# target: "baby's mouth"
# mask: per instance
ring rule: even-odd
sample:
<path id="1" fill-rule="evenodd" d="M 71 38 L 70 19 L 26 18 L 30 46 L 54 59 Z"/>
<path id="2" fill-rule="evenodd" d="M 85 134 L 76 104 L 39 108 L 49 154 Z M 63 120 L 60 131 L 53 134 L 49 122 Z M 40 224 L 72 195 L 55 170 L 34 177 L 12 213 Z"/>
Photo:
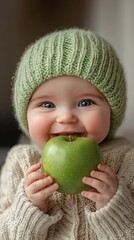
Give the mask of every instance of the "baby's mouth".
<path id="1" fill-rule="evenodd" d="M 50 134 L 50 138 L 51 138 L 59 136 L 67 136 L 80 137 L 84 136 L 84 134 L 80 132 L 62 132 L 60 133 L 56 133 Z"/>

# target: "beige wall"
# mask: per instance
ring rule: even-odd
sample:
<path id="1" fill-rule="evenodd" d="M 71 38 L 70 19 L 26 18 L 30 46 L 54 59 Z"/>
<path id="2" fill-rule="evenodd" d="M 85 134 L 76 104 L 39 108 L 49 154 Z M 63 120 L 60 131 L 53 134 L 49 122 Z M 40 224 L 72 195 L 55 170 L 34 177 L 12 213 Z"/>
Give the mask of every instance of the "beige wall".
<path id="1" fill-rule="evenodd" d="M 122 135 L 127 137 L 129 139 L 134 143 L 134 90 L 134 33 L 134 1 L 132 0 L 93 0 L 88 4 L 87 9 L 85 16 L 85 25 L 98 33 L 112 43 L 117 52 L 124 67 L 126 75 L 127 87 L 128 92 L 127 95 L 128 100 L 126 114 L 124 121 L 118 132 L 118 135 Z"/>

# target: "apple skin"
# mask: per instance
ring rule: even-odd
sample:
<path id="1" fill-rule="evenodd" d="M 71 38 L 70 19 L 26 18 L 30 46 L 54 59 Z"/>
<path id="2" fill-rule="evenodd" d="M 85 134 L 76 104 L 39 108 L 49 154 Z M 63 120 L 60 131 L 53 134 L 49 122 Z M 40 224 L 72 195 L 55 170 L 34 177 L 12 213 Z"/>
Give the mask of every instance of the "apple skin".
<path id="1" fill-rule="evenodd" d="M 49 140 L 45 146 L 42 153 L 42 167 L 46 174 L 52 177 L 54 181 L 58 183 L 59 187 L 58 191 L 62 193 L 71 194 L 77 194 L 84 190 L 88 190 L 90 187 L 82 182 L 82 178 L 85 176 L 89 176 L 91 171 L 97 169 L 97 165 L 102 162 L 102 154 L 100 148 L 96 142 L 85 137 L 63 136 L 58 136 Z"/>

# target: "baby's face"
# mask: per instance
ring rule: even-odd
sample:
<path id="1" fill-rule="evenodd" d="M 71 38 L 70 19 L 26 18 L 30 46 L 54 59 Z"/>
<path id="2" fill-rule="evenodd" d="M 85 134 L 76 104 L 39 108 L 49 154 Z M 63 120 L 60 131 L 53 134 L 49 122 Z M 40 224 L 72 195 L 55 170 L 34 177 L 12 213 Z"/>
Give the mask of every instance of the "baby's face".
<path id="1" fill-rule="evenodd" d="M 27 112 L 27 116 L 29 131 L 31 138 L 41 149 L 44 145 L 50 138 L 61 135 L 67 135 L 82 136 L 90 138 L 94 140 L 99 143 L 106 137 L 109 131 L 110 125 L 110 108 L 106 100 L 100 92 L 91 84 L 87 81 L 85 81 L 80 78 L 72 76 L 60 76 L 62 77 L 57 77 L 50 80 L 46 81 L 41 85 L 37 89 L 34 93 L 30 101 Z"/>

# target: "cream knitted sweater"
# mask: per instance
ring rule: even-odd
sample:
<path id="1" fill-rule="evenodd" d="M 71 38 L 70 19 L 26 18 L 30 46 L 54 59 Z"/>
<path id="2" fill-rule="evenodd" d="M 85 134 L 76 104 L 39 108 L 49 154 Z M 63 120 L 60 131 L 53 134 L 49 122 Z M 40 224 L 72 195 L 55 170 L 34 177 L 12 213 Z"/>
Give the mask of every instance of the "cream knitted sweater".
<path id="1" fill-rule="evenodd" d="M 94 207 L 94 203 L 80 195 L 76 195 L 72 196 L 63 194 L 56 192 L 51 196 L 49 209 L 46 215 L 29 201 L 25 194 L 23 187 L 25 171 L 29 166 L 39 161 L 40 159 L 40 153 L 31 145 L 19 145 L 12 148 L 9 152 L 5 163 L 2 169 L 0 179 L 0 240 L 45 240 L 43 239 L 51 240 L 89 240 L 87 239 L 96 240 L 130 240 L 134 239 L 134 148 L 125 139 L 116 139 L 101 145 L 103 153 L 104 161 L 116 171 L 119 180 L 119 184 L 117 192 L 108 204 L 104 207 L 96 211 Z"/>

